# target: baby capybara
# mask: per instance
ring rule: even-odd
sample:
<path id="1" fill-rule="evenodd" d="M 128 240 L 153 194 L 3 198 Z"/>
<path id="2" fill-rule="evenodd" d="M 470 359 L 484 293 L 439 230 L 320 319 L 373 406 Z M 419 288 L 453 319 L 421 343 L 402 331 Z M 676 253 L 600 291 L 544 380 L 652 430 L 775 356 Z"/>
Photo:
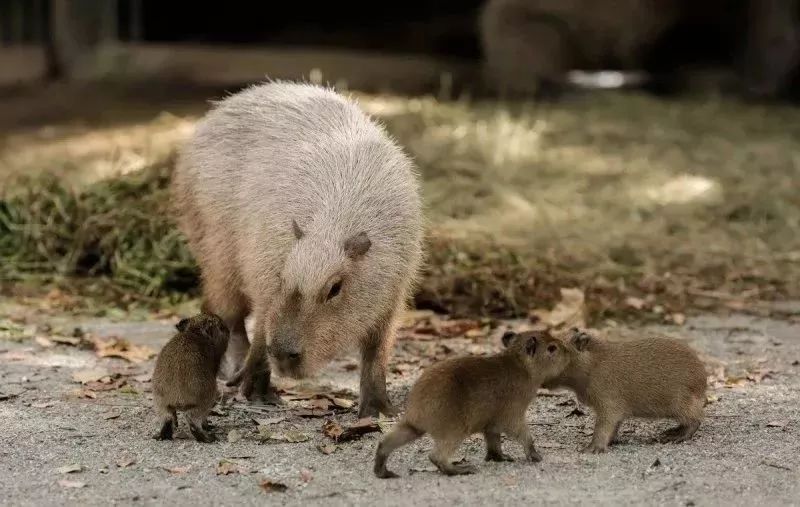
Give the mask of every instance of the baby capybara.
<path id="1" fill-rule="evenodd" d="M 681 341 L 664 337 L 653 337 L 614 341 L 573 328 L 565 338 L 568 364 L 560 374 L 544 383 L 545 388 L 565 387 L 575 392 L 579 401 L 589 406 L 595 411 L 596 419 L 592 443 L 583 451 L 595 453 L 604 452 L 615 437 L 622 420 L 632 417 L 676 419 L 679 425 L 662 435 L 665 441 L 681 442 L 691 438 L 703 420 L 706 398 L 707 378 L 705 368 L 695 351 Z"/>
<path id="2" fill-rule="evenodd" d="M 374 474 L 381 478 L 393 478 L 398 476 L 386 468 L 386 461 L 392 452 L 427 433 L 435 440 L 435 448 L 428 456 L 441 472 L 447 475 L 475 473 L 475 468 L 467 464 L 453 464 L 450 458 L 466 437 L 479 432 L 484 434 L 487 450 L 486 461 L 505 461 L 511 459 L 501 450 L 501 434 L 505 433 L 523 446 L 527 460 L 537 462 L 541 460 L 526 422 L 525 414 L 542 382 L 558 375 L 567 364 L 568 357 L 563 343 L 545 332 L 530 332 L 522 333 L 506 332 L 503 336 L 504 350 L 497 354 L 485 357 L 472 356 L 449 359 L 433 365 L 426 369 L 411 389 L 403 418 L 378 446 L 374 464 Z"/>
<path id="3" fill-rule="evenodd" d="M 190 430 L 195 439 L 201 442 L 211 442 L 215 440 L 213 434 L 206 432 L 207 426 L 206 418 L 217 401 L 218 393 L 216 377 L 229 339 L 229 330 L 218 316 L 210 314 L 200 314 L 193 317 L 182 319 L 176 326 L 178 332 L 167 342 L 160 352 L 156 360 L 152 381 L 155 407 L 160 419 L 161 428 L 154 438 L 161 440 L 172 439 L 174 429 L 178 424 L 177 411 L 187 412 Z"/>

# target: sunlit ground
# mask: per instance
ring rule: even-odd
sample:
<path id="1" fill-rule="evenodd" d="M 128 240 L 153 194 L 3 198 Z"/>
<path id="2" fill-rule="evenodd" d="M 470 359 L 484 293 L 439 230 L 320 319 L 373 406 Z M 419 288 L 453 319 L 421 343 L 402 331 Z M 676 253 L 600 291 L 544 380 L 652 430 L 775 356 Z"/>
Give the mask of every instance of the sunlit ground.
<path id="1" fill-rule="evenodd" d="M 457 245 L 444 256 L 434 251 L 432 277 L 448 275 L 467 266 L 460 254 L 472 258 L 496 250 L 511 251 L 515 269 L 528 265 L 532 276 L 547 279 L 550 284 L 618 285 L 636 279 L 640 291 L 709 292 L 725 297 L 746 291 L 751 299 L 769 299 L 782 295 L 798 295 L 800 278 L 800 111 L 786 107 L 746 105 L 715 99 L 668 102 L 637 95 L 598 94 L 557 105 L 512 104 L 358 95 L 363 108 L 383 121 L 420 166 L 433 242 Z M 164 158 L 192 131 L 192 123 L 208 105 L 198 98 L 193 108 L 172 108 L 168 102 L 137 103 L 133 121 L 125 118 L 123 103 L 117 115 L 96 115 L 81 123 L 59 121 L 7 130 L 0 146 L 0 184 L 13 191 L 13 176 L 48 172 L 58 174 L 77 185 L 134 172 Z M 452 281 L 433 283 L 431 290 L 452 290 Z M 491 269 L 504 269 L 496 261 Z"/>

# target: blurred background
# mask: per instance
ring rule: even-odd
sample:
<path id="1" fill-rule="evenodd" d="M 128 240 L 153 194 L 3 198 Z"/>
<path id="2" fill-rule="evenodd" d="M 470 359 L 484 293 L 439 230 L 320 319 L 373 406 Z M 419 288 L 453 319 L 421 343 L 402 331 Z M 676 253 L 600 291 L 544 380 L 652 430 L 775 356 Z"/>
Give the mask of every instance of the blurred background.
<path id="1" fill-rule="evenodd" d="M 800 293 L 800 151 L 800 116 L 795 105 L 800 93 L 800 2 L 793 0 L 496 0 L 286 3 L 279 8 L 268 2 L 189 3 L 146 0 L 0 0 L 0 272 L 4 294 L 16 295 L 56 288 L 81 294 L 80 306 L 96 299 L 115 304 L 167 305 L 197 295 L 197 269 L 166 213 L 166 188 L 176 151 L 212 101 L 265 78 L 303 80 L 330 85 L 353 96 L 399 140 L 419 164 L 431 222 L 429 266 L 416 301 L 419 307 L 460 314 L 516 317 L 560 300 L 563 288 L 580 287 L 592 319 L 613 319 L 631 314 L 673 323 L 693 308 L 741 308 L 746 302 L 775 300 Z"/>

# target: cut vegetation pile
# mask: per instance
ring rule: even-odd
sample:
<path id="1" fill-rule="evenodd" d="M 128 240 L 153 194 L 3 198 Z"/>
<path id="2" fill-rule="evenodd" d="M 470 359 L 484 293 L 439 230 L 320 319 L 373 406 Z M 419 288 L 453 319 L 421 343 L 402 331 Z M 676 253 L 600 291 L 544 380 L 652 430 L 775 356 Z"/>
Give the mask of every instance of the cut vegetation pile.
<path id="1" fill-rule="evenodd" d="M 416 302 L 421 306 L 457 313 L 515 316 L 555 303 L 563 286 L 583 288 L 591 320 L 633 312 L 662 319 L 695 306 L 727 305 L 738 310 L 776 297 L 800 297 L 800 111 L 788 108 L 751 106 L 716 100 L 665 102 L 633 95 L 597 95 L 571 103 L 548 107 L 360 96 L 363 107 L 382 120 L 419 163 L 430 223 L 429 264 Z M 167 214 L 167 186 L 174 157 L 162 157 L 126 175 L 82 185 L 74 189 L 52 176 L 9 186 L 0 208 L 0 274 L 6 281 L 58 275 L 100 277 L 118 291 L 149 299 L 191 293 L 196 287 L 197 269 Z M 107 156 L 120 148 L 109 144 Z"/>

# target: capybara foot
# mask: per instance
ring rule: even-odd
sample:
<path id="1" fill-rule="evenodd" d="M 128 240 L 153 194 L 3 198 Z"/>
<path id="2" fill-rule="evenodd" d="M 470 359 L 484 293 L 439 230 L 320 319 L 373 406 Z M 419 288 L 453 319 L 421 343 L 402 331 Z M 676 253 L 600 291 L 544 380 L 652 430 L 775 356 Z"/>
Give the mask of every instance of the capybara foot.
<path id="1" fill-rule="evenodd" d="M 493 452 L 489 451 L 485 457 L 485 461 L 502 462 L 512 462 L 515 460 L 508 455 L 502 452 Z"/>

